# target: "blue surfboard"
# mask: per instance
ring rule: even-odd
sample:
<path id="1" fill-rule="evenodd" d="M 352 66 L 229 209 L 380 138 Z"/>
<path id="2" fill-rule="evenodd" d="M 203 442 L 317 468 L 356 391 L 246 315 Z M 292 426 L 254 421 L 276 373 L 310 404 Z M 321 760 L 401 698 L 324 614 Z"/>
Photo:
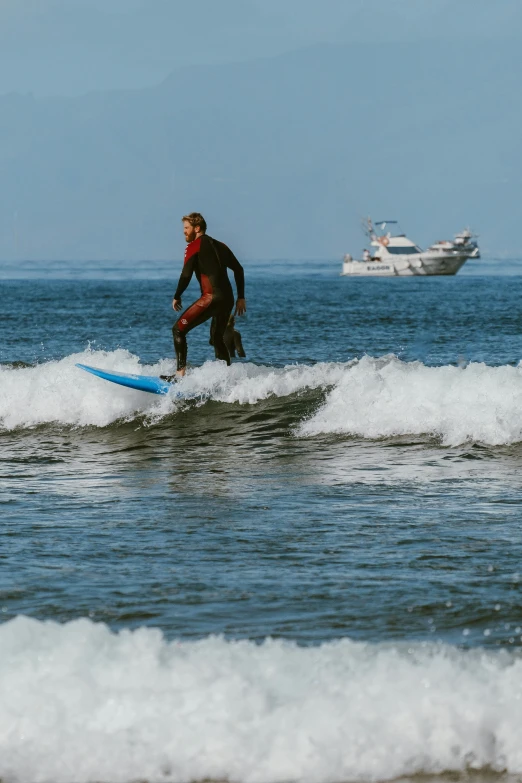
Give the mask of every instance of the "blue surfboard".
<path id="1" fill-rule="evenodd" d="M 82 364 L 77 363 L 76 366 L 98 377 L 111 382 L 127 387 L 141 391 L 163 395 L 168 394 L 173 384 L 163 380 L 159 377 L 110 372 L 97 368 Z"/>

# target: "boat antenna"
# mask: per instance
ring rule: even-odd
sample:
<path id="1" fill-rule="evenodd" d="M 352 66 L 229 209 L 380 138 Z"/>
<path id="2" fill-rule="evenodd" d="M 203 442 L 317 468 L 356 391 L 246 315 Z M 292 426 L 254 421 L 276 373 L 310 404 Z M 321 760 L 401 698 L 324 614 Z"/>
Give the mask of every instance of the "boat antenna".
<path id="1" fill-rule="evenodd" d="M 364 233 L 371 239 L 374 233 L 374 229 L 372 220 L 369 216 L 362 219 L 362 224 Z"/>

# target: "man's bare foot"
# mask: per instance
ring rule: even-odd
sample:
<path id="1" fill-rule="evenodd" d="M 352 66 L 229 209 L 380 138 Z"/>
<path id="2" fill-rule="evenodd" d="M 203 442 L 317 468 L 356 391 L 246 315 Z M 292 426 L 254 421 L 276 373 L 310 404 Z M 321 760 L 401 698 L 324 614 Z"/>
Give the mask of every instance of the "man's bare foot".
<path id="1" fill-rule="evenodd" d="M 172 375 L 161 375 L 159 376 L 161 380 L 171 383 L 179 380 L 184 377 L 185 373 L 185 370 L 180 370 L 182 371 L 177 371 L 176 374 Z"/>

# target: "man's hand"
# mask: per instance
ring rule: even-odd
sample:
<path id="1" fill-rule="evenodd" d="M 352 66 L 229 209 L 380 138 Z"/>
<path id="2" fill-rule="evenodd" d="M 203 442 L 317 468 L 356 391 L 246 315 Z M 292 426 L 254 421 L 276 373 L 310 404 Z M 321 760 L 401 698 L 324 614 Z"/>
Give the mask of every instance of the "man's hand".
<path id="1" fill-rule="evenodd" d="M 246 312 L 246 300 L 243 298 L 238 298 L 236 304 L 235 313 L 233 314 L 240 316 L 244 315 Z"/>
<path id="2" fill-rule="evenodd" d="M 178 300 L 174 298 L 172 304 L 172 306 L 173 310 L 178 311 L 179 311 L 183 308 L 182 307 L 181 299 Z"/>

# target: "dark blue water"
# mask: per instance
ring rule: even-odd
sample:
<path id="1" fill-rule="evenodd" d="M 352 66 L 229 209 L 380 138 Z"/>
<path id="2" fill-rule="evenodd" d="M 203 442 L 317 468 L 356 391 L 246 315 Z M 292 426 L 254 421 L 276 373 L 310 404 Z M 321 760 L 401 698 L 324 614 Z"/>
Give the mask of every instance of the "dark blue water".
<path id="1" fill-rule="evenodd" d="M 0 778 L 7 783 L 102 783 L 220 781 L 247 783 L 355 783 L 401 779 L 417 783 L 516 783 L 522 771 L 519 731 L 522 715 L 522 334 L 520 261 L 468 263 L 457 277 L 352 280 L 339 277 L 339 263 L 246 265 L 248 315 L 238 323 L 248 357 L 229 368 L 213 360 L 206 325 L 189 334 L 189 372 L 178 388 L 187 398 L 150 396 L 102 381 L 76 368 L 76 361 L 125 372 L 156 374 L 173 371 L 171 300 L 179 267 L 175 264 L 26 264 L 0 267 Z"/>
<path id="2" fill-rule="evenodd" d="M 282 637 L 310 645 L 342 637 L 373 641 L 435 638 L 461 645 L 520 645 L 522 631 L 520 519 L 522 450 L 515 431 L 522 414 L 515 408 L 499 442 L 471 438 L 448 446 L 436 431 L 366 437 L 344 431 L 303 435 L 299 428 L 322 408 L 335 384 L 327 379 L 328 367 L 364 357 L 397 356 L 398 367 L 464 367 L 469 363 L 484 363 L 476 378 L 485 384 L 484 409 L 475 410 L 472 428 L 491 413 L 503 391 L 491 368 L 517 365 L 522 357 L 522 277 L 463 273 L 453 278 L 341 279 L 335 264 L 247 265 L 248 316 L 239 323 L 248 358 L 242 363 L 266 366 L 259 383 L 267 388 L 254 402 L 228 402 L 211 396 L 203 403 L 174 409 L 152 419 L 139 410 L 104 426 L 71 424 L 45 412 L 58 392 L 42 381 L 35 397 L 18 401 L 16 389 L 38 381 L 47 364 L 87 350 L 113 352 L 124 348 L 148 366 L 172 357 L 170 304 L 176 276 L 159 267 L 147 278 L 145 265 L 128 270 L 53 269 L 47 278 L 32 270 L 22 279 L 2 279 L 0 396 L 18 418 L 0 431 L 0 560 L 0 606 L 4 620 L 19 614 L 62 621 L 87 616 L 116 628 L 158 625 L 169 638 L 200 638 L 216 632 L 234 638 Z M 316 382 L 287 395 L 271 384 L 270 373 L 290 364 L 310 366 Z M 189 335 L 189 361 L 196 367 L 212 357 L 205 325 Z M 420 395 L 413 376 L 405 376 L 396 406 L 418 408 Z M 75 393 L 89 395 L 93 381 L 74 372 Z M 371 373 L 361 395 L 389 393 L 372 387 Z M 106 401 L 123 393 L 120 387 L 105 385 Z M 31 406 L 40 411 L 37 423 L 28 416 Z M 467 385 L 459 400 L 466 408 Z"/>
<path id="3" fill-rule="evenodd" d="M 495 265 L 475 262 L 475 269 L 465 269 L 456 277 L 365 279 L 338 279 L 338 267 L 332 263 L 261 263 L 248 265 L 248 314 L 241 327 L 249 343 L 248 359 L 254 362 L 275 365 L 297 362 L 342 361 L 367 354 L 377 357 L 390 352 L 409 362 L 415 358 L 428 364 L 443 364 L 467 360 L 499 365 L 519 362 L 522 352 L 522 313 L 517 305 L 522 283 L 516 262 Z M 0 362 L 38 362 L 62 357 L 90 345 L 109 351 L 122 346 L 138 354 L 143 363 L 172 354 L 171 327 L 174 319 L 170 304 L 176 281 L 174 264 L 153 265 L 149 262 L 128 268 L 123 264 L 52 264 L 46 278 L 35 264 L 25 263 L 18 272 L 12 266 L 0 271 L 2 299 Z M 191 335 L 190 358 L 196 365 L 211 357 L 208 351 L 206 330 L 203 326 Z M 198 294 L 194 282 L 183 297 L 186 305 Z M 497 274 L 479 274 L 483 269 Z"/>

